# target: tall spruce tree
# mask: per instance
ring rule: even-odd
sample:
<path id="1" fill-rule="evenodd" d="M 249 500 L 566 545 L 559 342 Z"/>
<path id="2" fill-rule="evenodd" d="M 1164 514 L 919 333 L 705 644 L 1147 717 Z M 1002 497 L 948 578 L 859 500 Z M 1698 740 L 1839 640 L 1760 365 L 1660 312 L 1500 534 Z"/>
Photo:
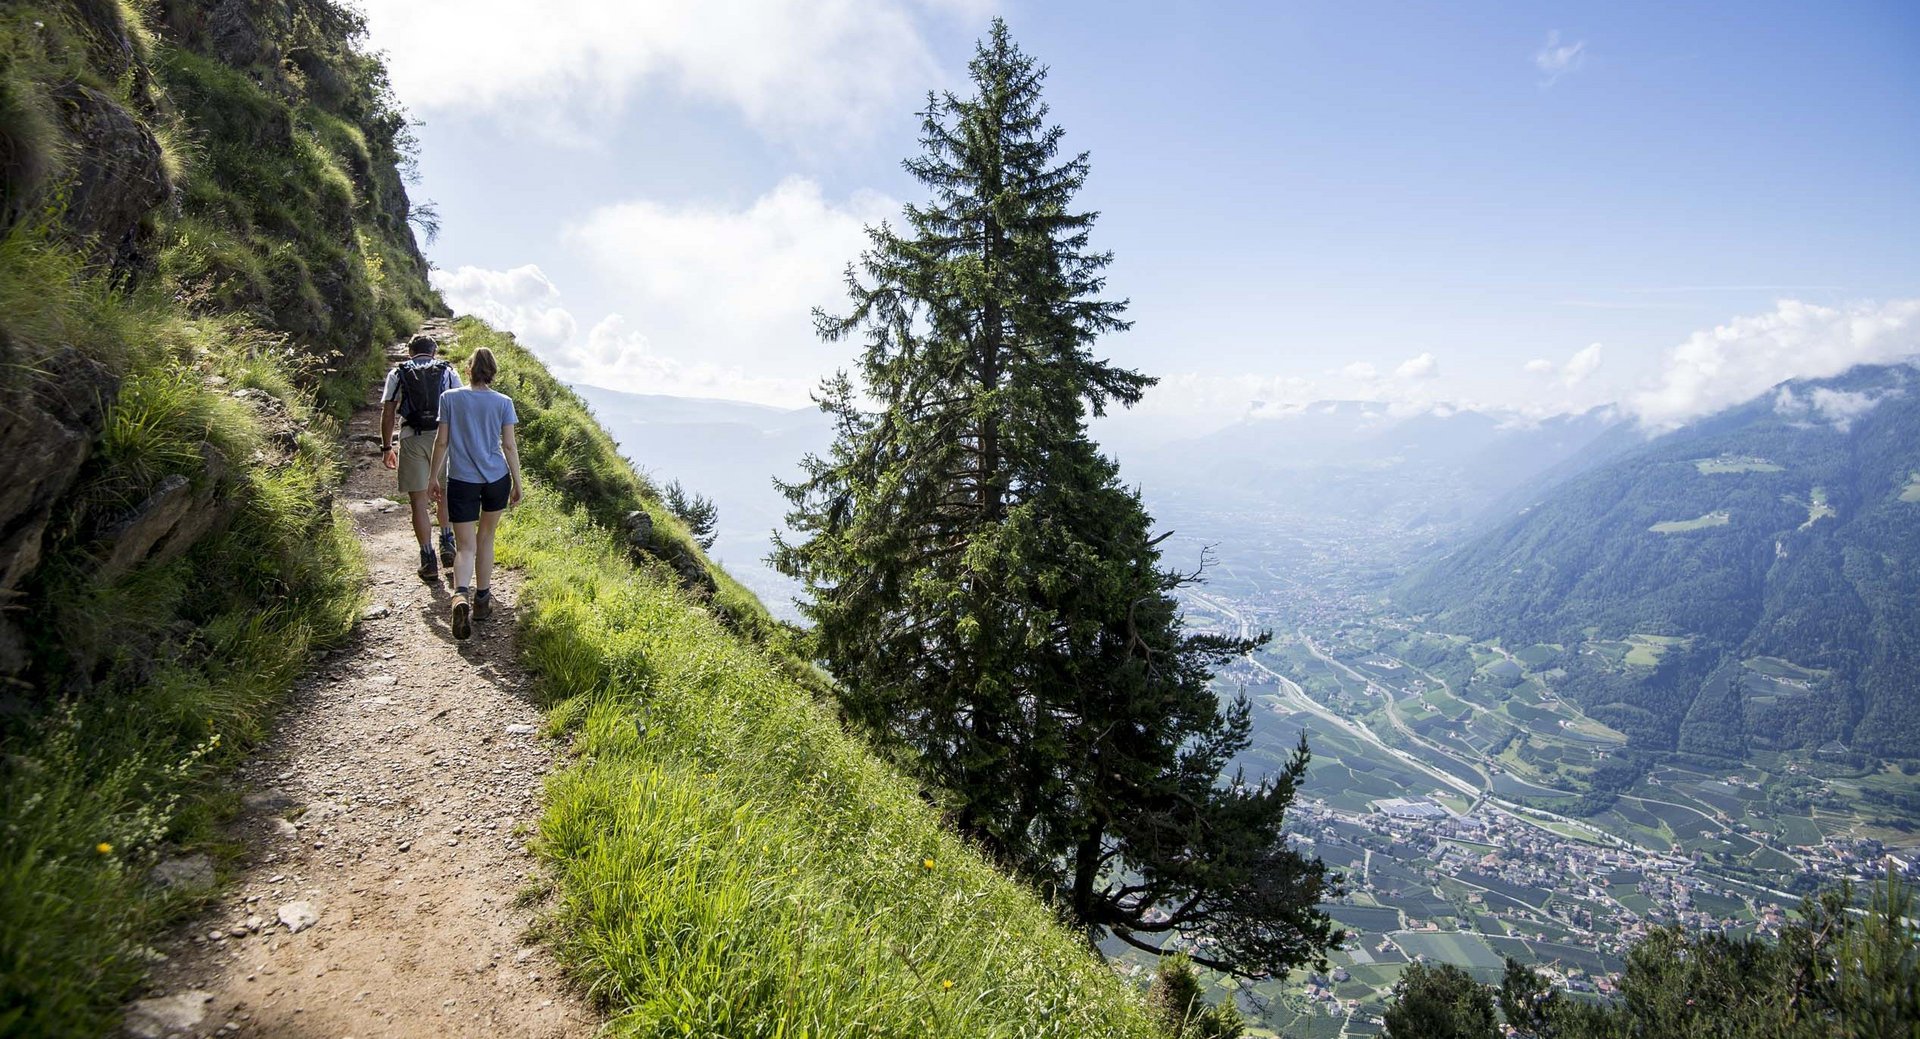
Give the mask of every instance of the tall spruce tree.
<path id="1" fill-rule="evenodd" d="M 806 459 L 804 480 L 786 486 L 798 540 L 777 542 L 774 564 L 806 585 L 817 653 L 838 679 L 847 716 L 922 761 L 928 778 L 953 796 L 955 822 L 990 853 L 1049 892 L 1093 941 L 1103 932 L 1151 949 L 1155 933 L 1211 938 L 1198 963 L 1261 975 L 1318 957 L 1337 933 L 1313 907 L 1329 887 L 1323 866 L 1288 849 L 1279 830 L 1306 758 L 1261 784 L 1221 776 L 1229 759 L 1249 743 L 1245 698 L 1223 712 L 1209 685 L 1213 669 L 1258 641 L 1183 633 L 1173 591 L 1189 577 L 1163 570 L 1149 516 L 1087 434 L 1088 415 L 1135 403 L 1154 380 L 1093 356 L 1099 335 L 1125 329 L 1124 302 L 1100 298 L 1110 256 L 1087 245 L 1095 215 L 1070 208 L 1089 170 L 1086 154 L 1060 158 L 1061 128 L 1049 125 L 1039 90 L 1046 71 L 1022 53 L 997 19 L 969 66 L 973 96 L 931 95 L 923 118 L 922 153 L 903 165 L 932 192 L 929 203 L 905 207 L 905 234 L 882 225 L 847 278 L 850 313 L 815 316 L 824 339 L 864 337 L 860 389 L 844 373 L 824 385 L 819 401 L 839 422 L 829 455 Z"/>

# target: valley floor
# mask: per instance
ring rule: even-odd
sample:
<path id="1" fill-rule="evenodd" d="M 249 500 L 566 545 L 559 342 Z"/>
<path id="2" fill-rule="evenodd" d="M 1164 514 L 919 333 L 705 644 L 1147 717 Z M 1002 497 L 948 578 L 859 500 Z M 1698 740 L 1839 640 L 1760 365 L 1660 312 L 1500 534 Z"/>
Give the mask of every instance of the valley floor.
<path id="1" fill-rule="evenodd" d="M 541 786 L 554 758 L 526 675 L 517 662 L 514 574 L 496 581 L 501 608 L 463 644 L 453 640 L 447 622 L 448 582 L 419 579 L 407 510 L 390 500 L 396 483 L 377 455 L 379 405 L 369 405 L 352 419 L 352 471 L 342 492 L 365 546 L 373 602 L 350 645 L 318 661 L 294 690 L 274 737 L 253 754 L 237 776 L 246 804 L 229 836 L 243 850 L 242 871 L 210 907 L 162 941 L 149 997 L 130 1007 L 127 1030 L 134 1035 L 559 1037 L 592 1034 L 597 1018 L 565 983 L 550 955 L 528 935 L 536 912 L 516 899 L 538 866 L 525 846 L 537 819 Z M 176 867 L 190 872 L 205 865 L 190 860 Z"/>

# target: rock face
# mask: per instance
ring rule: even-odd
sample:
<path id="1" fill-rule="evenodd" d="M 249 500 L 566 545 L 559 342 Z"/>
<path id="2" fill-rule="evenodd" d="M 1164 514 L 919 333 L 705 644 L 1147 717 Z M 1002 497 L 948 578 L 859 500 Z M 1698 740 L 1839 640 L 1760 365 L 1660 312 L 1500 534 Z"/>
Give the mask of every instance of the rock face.
<path id="1" fill-rule="evenodd" d="M 54 103 L 78 152 L 71 164 L 73 173 L 63 220 L 71 237 L 84 254 L 109 268 L 115 278 L 126 281 L 155 263 L 153 210 L 172 198 L 173 187 L 167 176 L 158 139 L 142 122 L 106 94 L 78 83 L 65 83 L 53 90 Z"/>
<path id="2" fill-rule="evenodd" d="M 0 608 L 17 598 L 20 583 L 41 561 L 47 529 L 58 501 L 75 482 L 103 420 L 105 408 L 118 392 L 118 380 L 103 367 L 69 349 L 38 365 L 43 376 L 27 388 L 0 393 Z M 0 677 L 19 673 L 26 663 L 21 637 L 8 613 L 0 610 Z"/>
<path id="3" fill-rule="evenodd" d="M 162 565 L 182 556 L 201 538 L 224 525 L 231 512 L 231 502 L 220 497 L 220 481 L 228 469 L 225 459 L 211 445 L 203 444 L 204 477 L 196 481 L 177 475 L 165 477 L 149 497 L 105 532 L 99 573 L 109 579 L 120 576 L 144 561 Z"/>

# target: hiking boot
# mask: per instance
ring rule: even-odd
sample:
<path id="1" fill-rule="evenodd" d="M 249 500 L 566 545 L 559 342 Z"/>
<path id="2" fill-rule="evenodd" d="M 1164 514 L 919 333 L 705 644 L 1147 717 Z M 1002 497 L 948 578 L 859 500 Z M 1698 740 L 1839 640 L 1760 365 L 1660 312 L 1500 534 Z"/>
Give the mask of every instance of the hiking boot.
<path id="1" fill-rule="evenodd" d="M 451 626 L 454 637 L 458 640 L 465 640 L 471 636 L 472 607 L 465 595 L 457 594 L 453 597 Z"/>
<path id="2" fill-rule="evenodd" d="M 485 621 L 491 616 L 493 608 L 493 599 L 489 590 L 481 590 L 476 592 L 473 602 L 473 620 L 478 621 Z"/>
<path id="3" fill-rule="evenodd" d="M 439 569 L 433 549 L 423 546 L 420 550 L 420 566 L 418 572 L 423 579 L 431 581 L 437 577 Z"/>
<path id="4" fill-rule="evenodd" d="M 440 539 L 439 556 L 440 565 L 447 569 L 453 569 L 455 565 L 456 553 L 456 545 L 454 537 L 450 532 L 443 532 Z"/>

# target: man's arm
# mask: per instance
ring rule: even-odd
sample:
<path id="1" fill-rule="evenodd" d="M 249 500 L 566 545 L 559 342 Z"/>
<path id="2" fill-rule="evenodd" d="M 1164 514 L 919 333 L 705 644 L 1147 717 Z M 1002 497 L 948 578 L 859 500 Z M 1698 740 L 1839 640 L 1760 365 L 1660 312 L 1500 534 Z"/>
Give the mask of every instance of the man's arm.
<path id="1" fill-rule="evenodd" d="M 387 400 L 383 406 L 381 428 L 381 440 L 383 455 L 383 463 L 387 469 L 397 469 L 397 452 L 394 438 L 398 400 Z"/>

